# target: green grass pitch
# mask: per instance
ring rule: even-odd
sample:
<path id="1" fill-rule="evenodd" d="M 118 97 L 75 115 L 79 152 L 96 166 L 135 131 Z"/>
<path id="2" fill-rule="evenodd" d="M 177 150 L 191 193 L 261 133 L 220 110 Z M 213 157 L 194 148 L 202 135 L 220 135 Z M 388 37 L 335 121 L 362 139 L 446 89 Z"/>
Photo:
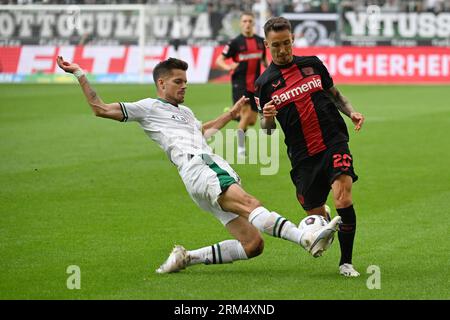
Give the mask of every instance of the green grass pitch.
<path id="1" fill-rule="evenodd" d="M 0 109 L 0 299 L 399 299 L 449 299 L 450 125 L 450 86 L 340 86 L 341 91 L 367 119 L 361 133 L 352 132 L 350 145 L 359 179 L 354 186 L 354 201 L 357 212 L 358 226 L 353 262 L 362 275 L 354 279 L 341 278 L 337 271 L 339 252 L 337 240 L 322 258 L 316 260 L 294 244 L 265 236 L 265 253 L 255 259 L 223 265 L 198 265 L 176 274 L 157 275 L 154 271 L 165 259 L 175 243 L 191 249 L 213 244 L 230 237 L 220 223 L 208 213 L 202 211 L 191 201 L 174 167 L 155 143 L 148 139 L 137 124 L 124 124 L 94 117 L 77 85 L 0 85 L 1 104 Z M 304 215 L 297 202 L 289 176 L 289 166 L 284 143 L 280 143 L 280 169 L 277 175 L 261 176 L 259 165 L 233 165 L 242 178 L 244 188 L 267 206 L 297 223 Z M 230 104 L 230 85 L 209 85 L 190 85 L 185 104 L 192 108 L 201 121 L 212 119 Z M 94 85 L 105 102 L 136 100 L 155 94 L 152 85 Z M 81 271 L 81 290 L 69 290 L 66 285 L 69 265 L 78 265 Z M 369 290 L 366 284 L 370 276 L 366 268 L 377 265 L 381 272 L 381 288 Z M 227 126 L 234 129 L 235 122 Z"/>

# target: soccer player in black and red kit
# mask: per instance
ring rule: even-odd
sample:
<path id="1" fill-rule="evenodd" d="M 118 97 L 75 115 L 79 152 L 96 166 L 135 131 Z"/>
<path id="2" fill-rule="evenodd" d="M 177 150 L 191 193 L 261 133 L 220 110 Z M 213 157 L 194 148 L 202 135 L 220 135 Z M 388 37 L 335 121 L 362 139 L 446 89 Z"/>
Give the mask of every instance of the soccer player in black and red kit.
<path id="1" fill-rule="evenodd" d="M 343 218 L 338 233 L 341 251 L 339 270 L 340 274 L 351 277 L 359 276 L 352 263 L 352 255 L 356 226 L 356 216 L 351 195 L 352 185 L 358 178 L 354 171 L 352 155 L 348 146 L 349 137 L 346 125 L 340 113 L 341 112 L 350 118 L 355 126 L 355 130 L 359 131 L 364 121 L 363 115 L 355 111 L 351 104 L 335 87 L 326 67 L 317 56 L 293 56 L 292 49 L 294 39 L 289 21 L 281 17 L 275 17 L 267 21 L 264 27 L 266 47 L 270 50 L 273 61 L 256 82 L 256 97 L 261 113 L 261 127 L 270 133 L 276 126 L 275 121 L 276 117 L 284 133 L 289 158 L 292 166 L 291 178 L 296 188 L 297 198 L 308 215 L 320 214 L 330 219 L 325 204 L 331 189 L 337 213 Z"/>
<path id="2" fill-rule="evenodd" d="M 252 126 L 256 123 L 257 115 L 257 107 L 254 98 L 255 89 L 254 84 L 261 72 L 261 64 L 267 67 L 268 63 L 265 51 L 264 39 L 254 34 L 254 27 L 255 23 L 253 13 L 249 12 L 243 12 L 240 17 L 240 24 L 241 34 L 229 42 L 224 48 L 223 53 L 216 59 L 216 64 L 220 69 L 232 72 L 232 95 L 234 103 L 240 99 L 243 95 L 250 99 L 248 104 L 242 109 L 239 119 L 239 122 L 237 134 L 238 138 L 238 155 L 245 156 L 245 133 L 248 127 Z M 233 63 L 229 64 L 225 63 L 227 59 L 232 59 Z"/>

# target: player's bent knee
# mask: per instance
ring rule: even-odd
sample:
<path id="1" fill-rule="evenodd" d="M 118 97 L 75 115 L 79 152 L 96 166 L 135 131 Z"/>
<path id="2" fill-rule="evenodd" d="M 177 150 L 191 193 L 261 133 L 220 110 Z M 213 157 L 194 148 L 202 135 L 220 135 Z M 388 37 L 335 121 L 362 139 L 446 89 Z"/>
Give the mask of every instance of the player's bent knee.
<path id="1" fill-rule="evenodd" d="M 259 200 L 254 197 L 249 195 L 246 199 L 246 204 L 248 207 L 250 212 L 259 207 L 263 205 L 262 204 Z"/>
<path id="2" fill-rule="evenodd" d="M 339 184 L 334 189 L 334 200 L 336 208 L 345 208 L 351 205 L 352 205 L 352 203 L 351 184 L 350 186 L 343 184 Z"/>
<path id="3" fill-rule="evenodd" d="M 340 188 L 335 194 L 334 200 L 335 202 L 335 206 L 338 208 L 344 208 L 350 206 L 352 203 L 352 198 L 351 191 L 346 188 Z"/>
<path id="4" fill-rule="evenodd" d="M 246 253 L 248 258 L 250 258 L 255 257 L 263 253 L 264 247 L 264 242 L 263 237 L 260 236 L 256 237 L 250 241 L 245 245 L 244 244 L 244 249 Z"/>
<path id="5" fill-rule="evenodd" d="M 339 198 L 335 200 L 335 204 L 336 208 L 346 208 L 352 205 L 353 204 L 351 196 L 349 196 L 345 197 Z"/>

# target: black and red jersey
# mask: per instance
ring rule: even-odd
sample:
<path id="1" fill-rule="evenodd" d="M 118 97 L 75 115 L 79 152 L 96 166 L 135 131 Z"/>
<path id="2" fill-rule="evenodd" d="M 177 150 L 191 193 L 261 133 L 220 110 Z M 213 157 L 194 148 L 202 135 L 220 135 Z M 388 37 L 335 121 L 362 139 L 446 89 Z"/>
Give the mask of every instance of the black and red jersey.
<path id="1" fill-rule="evenodd" d="M 256 97 L 260 113 L 264 105 L 272 99 L 278 112 L 276 117 L 285 135 L 285 141 L 292 166 L 296 166 L 300 161 L 319 153 L 336 144 L 343 142 L 348 142 L 349 138 L 346 125 L 335 104 L 327 90 L 334 86 L 328 71 L 319 58 L 315 56 L 294 56 L 293 61 L 286 65 L 280 66 L 272 62 L 262 75 L 256 80 Z"/>
<path id="2" fill-rule="evenodd" d="M 255 93 L 254 84 L 261 72 L 261 63 L 264 61 L 266 53 L 265 52 L 264 39 L 257 35 L 250 37 L 246 37 L 241 34 L 229 42 L 223 49 L 222 55 L 227 58 L 232 58 L 233 62 L 238 62 L 239 66 L 235 69 L 232 75 L 232 80 L 233 84 L 245 88 L 247 91 Z"/>

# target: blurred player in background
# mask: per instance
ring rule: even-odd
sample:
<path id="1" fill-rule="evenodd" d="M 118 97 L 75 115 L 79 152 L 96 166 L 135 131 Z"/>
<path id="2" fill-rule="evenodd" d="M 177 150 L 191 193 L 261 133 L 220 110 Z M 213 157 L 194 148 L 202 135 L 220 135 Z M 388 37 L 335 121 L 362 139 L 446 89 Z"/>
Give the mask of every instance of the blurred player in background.
<path id="1" fill-rule="evenodd" d="M 352 200 L 352 185 L 358 178 L 354 171 L 352 157 L 348 145 L 349 137 L 346 125 L 339 111 L 349 117 L 355 125 L 355 130 L 359 131 L 364 121 L 363 115 L 355 111 L 351 104 L 335 87 L 326 67 L 317 56 L 293 56 L 292 49 L 294 39 L 289 21 L 281 17 L 268 19 L 264 27 L 266 45 L 272 56 L 272 62 L 256 82 L 257 97 L 262 108 L 261 127 L 270 131 L 276 128 L 275 117 L 276 117 L 285 135 L 285 141 L 292 167 L 291 178 L 296 188 L 297 198 L 308 215 L 318 214 L 330 219 L 326 201 L 331 188 L 337 213 L 342 217 L 342 223 L 339 228 L 338 236 L 341 249 L 341 257 L 338 269 L 342 275 L 352 277 L 360 276 L 351 263 L 356 226 L 356 216 Z"/>
<path id="2" fill-rule="evenodd" d="M 239 119 L 239 123 L 237 132 L 238 142 L 238 155 L 245 158 L 245 133 L 248 127 L 252 126 L 256 123 L 257 115 L 257 107 L 254 98 L 254 83 L 260 74 L 261 62 L 266 68 L 268 64 L 265 52 L 264 39 L 254 34 L 255 18 L 253 12 L 243 12 L 240 17 L 240 24 L 241 34 L 232 40 L 225 46 L 221 55 L 216 59 L 216 66 L 223 70 L 232 72 L 232 95 L 234 104 L 243 95 L 249 98 L 249 102 L 242 108 Z M 231 58 L 233 63 L 227 65 L 226 60 Z"/>
<path id="3" fill-rule="evenodd" d="M 81 68 L 77 64 L 66 62 L 59 56 L 56 61 L 61 69 L 76 76 L 87 100 L 96 116 L 124 122 L 137 121 L 148 136 L 164 150 L 172 163 L 176 166 L 188 192 L 196 204 L 203 209 L 212 213 L 226 228 L 235 239 L 222 241 L 213 245 L 190 251 L 180 246 L 175 247 L 167 260 L 155 272 L 166 273 L 176 272 L 188 266 L 202 263 L 207 264 L 218 264 L 247 259 L 257 256 L 262 253 L 264 245 L 260 232 L 290 241 L 300 245 L 316 257 L 321 255 L 328 247 L 340 221 L 339 217 L 315 232 L 302 231 L 295 225 L 277 213 L 266 209 L 259 200 L 245 192 L 241 186 L 239 176 L 224 159 L 214 153 L 204 137 L 214 134 L 240 113 L 242 107 L 248 103 L 249 98 L 241 97 L 230 110 L 214 120 L 202 124 L 188 107 L 182 105 L 187 87 L 186 71 L 189 67 L 186 62 L 172 58 L 161 62 L 154 68 L 153 76 L 157 89 L 157 99 L 149 98 L 130 103 L 122 102 L 105 104 L 90 85 Z"/>

